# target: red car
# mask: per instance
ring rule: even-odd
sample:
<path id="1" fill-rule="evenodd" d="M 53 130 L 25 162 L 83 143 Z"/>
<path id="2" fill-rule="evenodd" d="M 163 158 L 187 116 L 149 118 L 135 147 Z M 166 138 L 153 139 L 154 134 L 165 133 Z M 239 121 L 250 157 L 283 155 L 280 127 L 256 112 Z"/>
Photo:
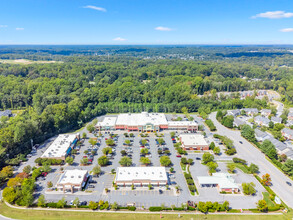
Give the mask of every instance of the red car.
<path id="1" fill-rule="evenodd" d="M 183 156 L 179 155 L 177 155 L 175 156 L 181 158 Z"/>
<path id="2" fill-rule="evenodd" d="M 83 158 L 87 158 L 87 156 L 83 156 Z"/>
<path id="3" fill-rule="evenodd" d="M 46 177 L 48 173 L 47 172 L 43 172 L 41 175 L 44 177 Z"/>

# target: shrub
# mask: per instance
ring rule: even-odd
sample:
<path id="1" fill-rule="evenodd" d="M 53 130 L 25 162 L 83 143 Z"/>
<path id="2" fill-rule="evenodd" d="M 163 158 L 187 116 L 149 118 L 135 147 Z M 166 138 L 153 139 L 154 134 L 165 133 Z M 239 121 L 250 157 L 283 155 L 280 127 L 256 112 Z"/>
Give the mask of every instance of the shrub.
<path id="1" fill-rule="evenodd" d="M 135 206 L 132 206 L 128 207 L 128 210 L 133 211 L 137 210 L 136 209 L 136 207 Z"/>
<path id="2" fill-rule="evenodd" d="M 196 187 L 193 185 L 189 185 L 188 187 L 191 192 L 195 192 L 196 191 Z"/>
<path id="3" fill-rule="evenodd" d="M 162 211 L 162 207 L 154 206 L 152 207 L 151 208 L 150 206 L 149 211 L 155 212 L 153 211 Z"/>
<path id="4" fill-rule="evenodd" d="M 212 121 L 209 119 L 205 121 L 205 122 L 211 131 L 216 131 L 216 128 Z"/>
<path id="5" fill-rule="evenodd" d="M 240 163 L 244 165 L 247 163 L 246 160 L 241 159 L 236 157 L 234 157 L 233 160 L 234 163 Z"/>
<path id="6" fill-rule="evenodd" d="M 57 203 L 51 202 L 49 203 L 47 203 L 47 207 L 52 208 L 57 208 Z"/>
<path id="7" fill-rule="evenodd" d="M 188 185 L 194 185 L 194 183 L 193 179 L 187 179 L 186 181 Z"/>

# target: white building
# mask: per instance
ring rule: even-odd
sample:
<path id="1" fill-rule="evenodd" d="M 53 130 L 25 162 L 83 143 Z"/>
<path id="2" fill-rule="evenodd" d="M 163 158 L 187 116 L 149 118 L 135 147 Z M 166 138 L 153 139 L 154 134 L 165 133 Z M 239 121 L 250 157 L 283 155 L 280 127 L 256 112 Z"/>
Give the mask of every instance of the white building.
<path id="1" fill-rule="evenodd" d="M 160 186 L 168 184 L 168 180 L 165 167 L 118 167 L 116 171 L 116 176 L 114 182 L 119 186 L 131 186 L 132 184 L 136 186 L 148 186 L 150 183 L 154 186 Z"/>
<path id="2" fill-rule="evenodd" d="M 185 150 L 209 150 L 209 146 L 206 141 L 203 135 L 197 134 L 180 134 L 179 139 L 182 145 L 182 148 Z"/>
<path id="3" fill-rule="evenodd" d="M 69 192 L 79 191 L 83 189 L 81 188 L 84 188 L 86 183 L 89 176 L 88 171 L 86 170 L 81 170 L 75 169 L 73 170 L 66 170 L 60 177 L 56 185 L 58 191 Z"/>
<path id="4" fill-rule="evenodd" d="M 72 149 L 75 145 L 79 138 L 79 135 L 73 134 L 62 134 L 58 136 L 54 141 L 46 150 L 41 157 L 43 158 L 60 159 L 65 160 L 65 157 L 70 153 Z"/>
<path id="5" fill-rule="evenodd" d="M 115 128 L 117 117 L 110 117 L 106 116 L 103 120 L 102 122 L 98 122 L 96 125 L 96 127 L 103 127 L 103 130 L 115 130 Z"/>
<path id="6" fill-rule="evenodd" d="M 235 181 L 231 176 L 230 174 L 226 173 L 215 173 L 211 176 L 199 176 L 197 177 L 200 187 L 217 187 L 220 192 L 224 191 L 227 192 L 238 192 L 240 191 L 239 187 L 235 182 Z"/>
<path id="7" fill-rule="evenodd" d="M 129 132 L 133 131 L 144 132 L 158 132 L 162 130 L 168 130 L 166 129 L 177 130 L 186 130 L 194 132 L 198 130 L 198 124 L 193 121 L 176 121 L 178 122 L 167 121 L 165 114 L 161 113 L 153 113 L 144 112 L 140 113 L 134 113 L 120 114 L 116 117 L 107 117 L 101 122 L 97 123 L 96 127 L 99 131 L 104 130 L 128 130 Z"/>

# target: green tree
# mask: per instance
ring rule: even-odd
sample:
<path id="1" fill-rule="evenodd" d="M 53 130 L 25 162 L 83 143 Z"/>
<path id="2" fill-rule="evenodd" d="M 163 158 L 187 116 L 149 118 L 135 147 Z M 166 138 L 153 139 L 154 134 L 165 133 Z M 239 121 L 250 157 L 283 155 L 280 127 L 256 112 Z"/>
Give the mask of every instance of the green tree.
<path id="1" fill-rule="evenodd" d="M 219 147 L 215 147 L 213 150 L 214 154 L 219 155 L 220 153 L 221 152 Z"/>
<path id="2" fill-rule="evenodd" d="M 74 158 L 72 157 L 66 157 L 65 162 L 70 165 L 72 165 L 74 161 Z"/>
<path id="3" fill-rule="evenodd" d="M 114 146 L 115 145 L 115 141 L 112 139 L 110 138 L 105 141 L 108 146 Z"/>
<path id="4" fill-rule="evenodd" d="M 191 165 L 193 164 L 193 159 L 189 158 L 187 161 L 188 164 Z"/>
<path id="5" fill-rule="evenodd" d="M 234 117 L 231 115 L 227 115 L 229 116 L 225 116 L 222 120 L 222 124 L 227 127 L 229 128 L 233 128 Z"/>
<path id="6" fill-rule="evenodd" d="M 208 166 L 210 174 L 211 173 L 215 173 L 218 166 L 219 165 L 215 162 L 208 162 L 206 165 Z"/>
<path id="7" fill-rule="evenodd" d="M 87 165 L 88 163 L 88 158 L 82 158 L 80 161 L 81 164 L 83 165 Z"/>
<path id="8" fill-rule="evenodd" d="M 255 187 L 254 189 L 255 185 L 252 181 L 251 183 L 242 183 L 243 193 L 246 195 L 254 195 L 256 192 Z"/>
<path id="9" fill-rule="evenodd" d="M 147 140 L 146 139 L 142 139 L 141 141 L 141 145 L 144 146 L 147 144 Z"/>
<path id="10" fill-rule="evenodd" d="M 210 150 L 214 150 L 215 146 L 215 144 L 216 143 L 212 142 L 211 143 L 209 146 L 209 148 Z"/>
<path id="11" fill-rule="evenodd" d="M 166 167 L 171 165 L 172 162 L 171 161 L 169 157 L 167 156 L 162 156 L 160 159 L 160 161 L 161 165 Z"/>
<path id="12" fill-rule="evenodd" d="M 24 167 L 23 170 L 24 173 L 30 174 L 30 173 L 32 170 L 31 166 L 29 165 L 28 165 Z"/>
<path id="13" fill-rule="evenodd" d="M 17 197 L 17 194 L 14 188 L 10 187 L 6 187 L 5 189 L 4 187 L 3 194 L 3 198 L 9 203 L 13 203 Z"/>
<path id="14" fill-rule="evenodd" d="M 142 148 L 144 149 L 141 149 L 140 153 L 141 155 L 145 155 L 149 153 L 148 149 L 146 148 Z"/>
<path id="15" fill-rule="evenodd" d="M 259 167 L 256 165 L 252 163 L 251 163 L 249 167 L 249 169 L 250 173 L 255 174 L 253 173 L 258 173 L 259 171 Z"/>
<path id="16" fill-rule="evenodd" d="M 79 206 L 79 202 L 80 202 L 78 197 L 76 197 L 73 202 L 73 205 L 77 208 Z"/>
<path id="17" fill-rule="evenodd" d="M 207 213 L 208 209 L 208 207 L 207 207 L 205 202 L 198 202 L 198 206 L 197 206 L 199 211 L 203 213 Z"/>
<path id="18" fill-rule="evenodd" d="M 132 159 L 126 156 L 124 156 L 124 158 L 123 156 L 119 162 L 120 165 L 129 167 L 130 166 L 132 165 Z"/>
<path id="19" fill-rule="evenodd" d="M 230 173 L 234 173 L 236 165 L 235 167 L 235 164 L 231 163 L 230 163 L 228 164 L 227 165 L 228 170 Z"/>
<path id="20" fill-rule="evenodd" d="M 208 152 L 205 152 L 203 155 L 202 160 L 203 164 L 206 164 L 210 162 L 214 161 L 214 156 Z"/>
<path id="21" fill-rule="evenodd" d="M 102 156 L 98 158 L 98 163 L 100 166 L 104 166 L 108 165 L 109 161 L 109 160 L 106 156 Z"/>
<path id="22" fill-rule="evenodd" d="M 151 164 L 151 163 L 150 159 L 145 157 L 141 157 L 140 160 L 141 163 L 147 165 Z"/>
<path id="23" fill-rule="evenodd" d="M 99 205 L 99 204 L 93 201 L 90 201 L 89 203 L 89 207 L 91 210 L 95 210 L 98 209 Z"/>
<path id="24" fill-rule="evenodd" d="M 38 201 L 37 205 L 40 207 L 45 207 L 46 205 L 45 196 L 41 194 L 38 199 Z"/>
<path id="25" fill-rule="evenodd" d="M 101 167 L 97 165 L 95 166 L 94 166 L 91 172 L 92 175 L 95 176 L 99 176 L 101 173 Z"/>
<path id="26" fill-rule="evenodd" d="M 87 138 L 87 134 L 84 132 L 83 131 L 82 138 L 85 139 Z"/>
<path id="27" fill-rule="evenodd" d="M 241 128 L 241 135 L 249 141 L 252 142 L 256 142 L 254 129 L 253 129 L 248 125 L 243 125 Z"/>
<path id="28" fill-rule="evenodd" d="M 64 208 L 67 202 L 66 201 L 64 197 L 62 199 L 57 202 L 57 208 Z"/>
<path id="29" fill-rule="evenodd" d="M 95 138 L 91 138 L 90 137 L 89 142 L 92 146 L 95 146 L 97 144 L 97 140 Z"/>
<path id="30" fill-rule="evenodd" d="M 131 141 L 127 139 L 125 140 L 125 144 L 129 146 L 131 143 Z"/>
<path id="31" fill-rule="evenodd" d="M 290 176 L 293 176 L 293 160 L 289 159 L 288 158 L 284 164 L 283 163 L 282 170 Z"/>
<path id="32" fill-rule="evenodd" d="M 257 204 L 257 207 L 259 211 L 263 212 L 267 212 L 268 211 L 268 207 L 266 201 L 264 200 L 259 200 Z"/>
<path id="33" fill-rule="evenodd" d="M 86 126 L 86 127 L 89 132 L 92 133 L 95 129 L 94 125 L 90 123 Z"/>
<path id="34" fill-rule="evenodd" d="M 104 155 L 107 155 L 112 153 L 112 148 L 110 147 L 106 147 L 105 149 L 104 147 L 102 151 Z"/>

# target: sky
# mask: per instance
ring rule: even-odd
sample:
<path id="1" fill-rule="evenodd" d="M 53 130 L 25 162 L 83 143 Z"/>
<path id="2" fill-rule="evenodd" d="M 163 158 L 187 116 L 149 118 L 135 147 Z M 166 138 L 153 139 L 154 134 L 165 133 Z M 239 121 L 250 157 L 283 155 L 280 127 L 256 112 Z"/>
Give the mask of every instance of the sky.
<path id="1" fill-rule="evenodd" d="M 293 0 L 288 0 L 0 0 L 0 44 L 106 44 L 115 45 L 124 44 L 128 45 L 135 44 L 261 44 L 293 44 Z"/>

